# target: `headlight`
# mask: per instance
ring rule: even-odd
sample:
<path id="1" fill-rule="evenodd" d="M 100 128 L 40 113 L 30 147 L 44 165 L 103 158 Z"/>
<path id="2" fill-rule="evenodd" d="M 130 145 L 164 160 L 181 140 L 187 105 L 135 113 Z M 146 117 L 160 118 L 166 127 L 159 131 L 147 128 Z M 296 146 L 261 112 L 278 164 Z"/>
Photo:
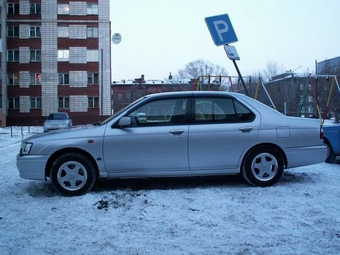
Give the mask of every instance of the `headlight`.
<path id="1" fill-rule="evenodd" d="M 31 149 L 33 145 L 33 143 L 26 142 L 22 142 L 21 144 L 20 155 L 25 155 L 29 154 Z"/>

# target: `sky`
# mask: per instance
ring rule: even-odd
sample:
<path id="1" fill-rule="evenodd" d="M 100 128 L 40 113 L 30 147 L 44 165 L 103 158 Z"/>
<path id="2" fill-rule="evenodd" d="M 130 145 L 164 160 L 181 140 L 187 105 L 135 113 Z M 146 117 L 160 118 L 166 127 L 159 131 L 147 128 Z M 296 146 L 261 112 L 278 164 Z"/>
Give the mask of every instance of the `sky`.
<path id="1" fill-rule="evenodd" d="M 167 78 L 170 72 L 177 75 L 179 69 L 184 69 L 186 64 L 199 59 L 203 59 L 226 68 L 229 75 L 236 76 L 237 72 L 231 60 L 228 59 L 223 47 L 214 44 L 205 22 L 206 17 L 228 14 L 237 37 L 239 41 L 229 44 L 235 47 L 240 57 L 237 65 L 242 75 L 252 75 L 264 69 L 269 62 L 274 62 L 284 71 L 292 70 L 302 73 L 315 73 L 315 61 L 322 61 L 340 56 L 340 35 L 338 31 L 340 23 L 339 13 L 340 7 L 340 0 L 236 0 L 211 0 L 207 1 L 185 0 L 160 1 L 154 0 L 110 0 L 110 8 L 111 32 L 121 34 L 122 39 L 119 44 L 112 44 L 111 50 L 112 72 L 113 81 L 125 80 L 139 78 L 143 73 L 147 80 L 158 79 L 163 80 Z"/>
<path id="2" fill-rule="evenodd" d="M 158 254 L 171 255 L 202 254 L 207 255 L 224 254 L 229 255 L 240 254 L 244 255 L 265 254 L 277 255 L 340 254 L 340 213 L 339 172 L 340 158 L 333 164 L 322 163 L 298 168 L 288 169 L 278 183 L 271 187 L 262 188 L 249 186 L 239 179 L 231 176 L 226 177 L 194 179 L 146 180 L 137 182 L 115 180 L 98 185 L 90 192 L 80 197 L 63 197 L 53 190 L 49 181 L 33 181 L 20 178 L 15 162 L 20 147 L 21 133 L 26 137 L 43 131 L 43 127 L 33 127 L 13 128 L 13 132 L 8 128 L 0 128 L 0 237 L 0 254 L 17 254 L 40 255 L 61 254 L 84 255 L 102 254 L 149 255 Z"/>

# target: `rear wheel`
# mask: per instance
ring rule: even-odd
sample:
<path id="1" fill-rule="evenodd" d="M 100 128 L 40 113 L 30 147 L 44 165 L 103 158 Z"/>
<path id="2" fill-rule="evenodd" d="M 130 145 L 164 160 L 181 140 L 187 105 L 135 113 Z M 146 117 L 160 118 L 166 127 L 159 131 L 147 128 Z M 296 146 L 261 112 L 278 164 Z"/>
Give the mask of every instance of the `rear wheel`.
<path id="1" fill-rule="evenodd" d="M 59 157 L 54 163 L 51 169 L 50 175 L 52 184 L 55 189 L 60 193 L 67 196 L 75 196 L 84 194 L 88 191 L 94 186 L 97 176 L 95 169 L 92 162 L 86 157 L 80 154 L 76 153 L 68 153 Z"/>
<path id="2" fill-rule="evenodd" d="M 333 163 L 335 161 L 336 157 L 336 155 L 333 150 L 329 142 L 330 141 L 325 140 L 327 141 L 324 141 L 324 144 L 327 148 L 327 157 L 325 161 L 327 163 Z"/>
<path id="3" fill-rule="evenodd" d="M 250 152 L 246 157 L 242 169 L 242 173 L 243 177 L 246 181 L 252 185 L 256 186 L 265 187 L 270 186 L 274 184 L 282 177 L 284 169 L 284 161 L 280 153 L 275 149 L 271 147 L 259 147 Z"/>

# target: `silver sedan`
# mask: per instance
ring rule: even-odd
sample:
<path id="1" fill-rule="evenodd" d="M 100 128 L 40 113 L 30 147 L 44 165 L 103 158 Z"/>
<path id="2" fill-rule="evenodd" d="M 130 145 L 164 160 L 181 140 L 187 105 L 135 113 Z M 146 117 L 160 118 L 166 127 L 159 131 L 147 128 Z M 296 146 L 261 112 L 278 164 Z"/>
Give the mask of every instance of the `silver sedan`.
<path id="1" fill-rule="evenodd" d="M 57 113 L 53 113 L 49 114 L 48 118 L 44 121 L 43 128 L 44 126 L 44 132 L 46 132 L 50 130 L 62 129 L 67 128 L 71 128 L 72 126 L 72 120 L 70 116 L 66 113 L 64 112 L 61 112 Z"/>
<path id="2" fill-rule="evenodd" d="M 22 178 L 38 180 L 49 179 L 57 191 L 68 196 L 83 194 L 90 191 L 97 179 L 118 178 L 179 177 L 188 176 L 234 175 L 241 173 L 244 179 L 251 185 L 265 187 L 275 184 L 283 175 L 284 169 L 324 162 L 328 150 L 323 144 L 322 128 L 318 120 L 285 116 L 273 109 L 247 96 L 238 93 L 190 91 L 152 94 L 138 100 L 101 123 L 68 130 L 36 135 L 22 141 L 20 152 L 17 157 L 17 166 Z"/>

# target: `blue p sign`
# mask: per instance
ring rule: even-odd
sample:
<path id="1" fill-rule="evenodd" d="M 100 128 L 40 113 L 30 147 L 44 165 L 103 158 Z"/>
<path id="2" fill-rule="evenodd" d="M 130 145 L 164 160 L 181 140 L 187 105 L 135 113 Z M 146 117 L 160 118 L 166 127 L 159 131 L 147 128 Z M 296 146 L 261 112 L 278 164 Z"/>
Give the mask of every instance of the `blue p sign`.
<path id="1" fill-rule="evenodd" d="M 228 14 L 223 14 L 225 15 L 214 16 L 205 18 L 205 21 L 209 30 L 215 45 L 220 46 L 218 45 L 223 45 L 234 42 L 237 42 L 238 40 L 231 23 Z"/>

